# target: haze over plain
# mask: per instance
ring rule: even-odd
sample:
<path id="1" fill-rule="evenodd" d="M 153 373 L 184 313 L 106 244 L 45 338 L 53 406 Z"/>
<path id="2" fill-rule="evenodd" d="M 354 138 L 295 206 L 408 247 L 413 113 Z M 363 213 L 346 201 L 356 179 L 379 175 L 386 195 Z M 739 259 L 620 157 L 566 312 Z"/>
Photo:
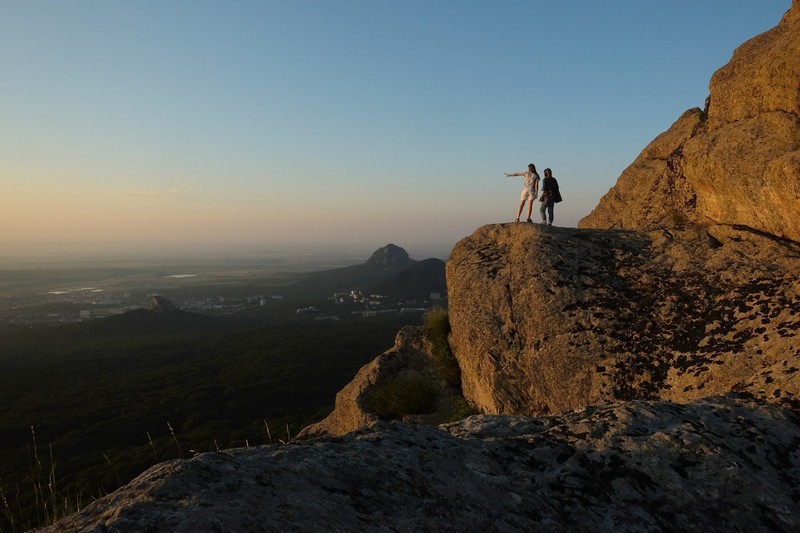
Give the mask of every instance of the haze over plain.
<path id="1" fill-rule="evenodd" d="M 572 226 L 592 209 L 646 144 L 688 108 L 703 105 L 710 75 L 728 60 L 737 45 L 775 25 L 790 5 L 790 0 L 679 0 L 667 3 L 580 0 L 572 2 L 390 2 L 346 1 L 195 3 L 190 2 L 111 4 L 93 1 L 66 4 L 54 2 L 4 4 L 0 10 L 0 66 L 5 74 L 0 91 L 0 183 L 0 255 L 106 249 L 135 250 L 293 245 L 360 246 L 367 250 L 395 241 L 416 256 L 415 249 L 447 249 L 482 223 L 512 221 L 521 183 L 502 174 L 523 170 L 528 162 L 553 169 L 566 199 L 557 209 L 556 225 Z"/>

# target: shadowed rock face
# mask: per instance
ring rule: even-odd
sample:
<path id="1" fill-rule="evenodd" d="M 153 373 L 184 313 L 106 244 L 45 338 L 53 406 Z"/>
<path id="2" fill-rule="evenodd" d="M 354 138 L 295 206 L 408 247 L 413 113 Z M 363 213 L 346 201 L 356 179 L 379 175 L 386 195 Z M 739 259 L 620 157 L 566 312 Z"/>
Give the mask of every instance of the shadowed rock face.
<path id="1" fill-rule="evenodd" d="M 617 183 L 604 197 L 592 213 L 580 221 L 579 227 L 645 229 L 655 227 L 669 227 L 687 222 L 743 225 L 784 238 L 800 241 L 800 132 L 800 2 L 796 0 L 777 27 L 752 39 L 737 49 L 729 63 L 714 74 L 710 84 L 710 105 L 707 112 L 696 109 L 689 110 L 675 122 L 669 130 L 656 138 L 622 174 Z"/>
<path id="2" fill-rule="evenodd" d="M 532 225 L 506 224 L 485 226 L 455 246 L 447 265 L 450 304 L 451 344 L 461 367 L 463 394 L 485 413 L 537 415 L 562 412 L 599 402 L 656 398 L 685 401 L 738 389 L 772 402 L 800 405 L 800 245 L 739 227 L 721 226 L 699 227 L 691 226 L 646 232 L 615 230 L 583 230 Z"/>
<path id="3" fill-rule="evenodd" d="M 157 465 L 121 489 L 45 531 L 167 532 L 228 531 L 669 531 L 796 531 L 800 526 L 798 479 L 800 475 L 800 426 L 791 412 L 729 398 L 698 402 L 691 405 L 638 402 L 600 406 L 553 418 L 475 417 L 439 428 L 383 423 L 358 433 L 288 445 L 223 451 Z"/>
<path id="4" fill-rule="evenodd" d="M 393 244 L 389 244 L 377 250 L 376 250 L 366 262 L 366 264 L 386 270 L 398 267 L 412 266 L 415 262 L 410 258 L 405 250 Z"/>
<path id="5" fill-rule="evenodd" d="M 360 369 L 356 376 L 336 395 L 334 411 L 322 421 L 307 427 L 297 436 L 301 439 L 324 435 L 333 436 L 340 436 L 353 431 L 373 426 L 380 421 L 380 417 L 368 408 L 369 396 L 376 388 L 400 378 L 413 376 L 418 379 L 424 379 L 429 385 L 437 390 L 438 398 L 435 408 L 429 413 L 405 417 L 407 420 L 432 425 L 441 423 L 450 419 L 451 398 L 455 392 L 442 381 L 435 367 L 433 349 L 422 327 L 407 326 L 399 331 L 396 337 L 394 346 Z"/>
<path id="6" fill-rule="evenodd" d="M 155 296 L 151 299 L 151 303 L 149 309 L 151 311 L 168 314 L 177 312 L 178 310 L 172 302 L 162 296 Z"/>

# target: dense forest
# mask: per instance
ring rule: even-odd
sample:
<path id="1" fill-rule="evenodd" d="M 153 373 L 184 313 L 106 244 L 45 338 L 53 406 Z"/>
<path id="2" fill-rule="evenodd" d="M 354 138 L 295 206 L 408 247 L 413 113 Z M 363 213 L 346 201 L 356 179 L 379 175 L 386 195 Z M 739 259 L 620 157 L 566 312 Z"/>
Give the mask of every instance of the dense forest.
<path id="1" fill-rule="evenodd" d="M 322 418 L 332 411 L 335 395 L 365 363 L 392 346 L 396 332 L 404 325 L 422 322 L 420 315 L 393 315 L 335 322 L 295 322 L 257 326 L 204 319 L 199 322 L 159 318 L 145 311 L 124 316 L 72 325 L 3 332 L 0 346 L 0 437 L 3 452 L 0 456 L 0 531 L 20 531 L 49 522 L 112 491 L 157 462 L 224 448 L 286 443 L 306 425 Z"/>

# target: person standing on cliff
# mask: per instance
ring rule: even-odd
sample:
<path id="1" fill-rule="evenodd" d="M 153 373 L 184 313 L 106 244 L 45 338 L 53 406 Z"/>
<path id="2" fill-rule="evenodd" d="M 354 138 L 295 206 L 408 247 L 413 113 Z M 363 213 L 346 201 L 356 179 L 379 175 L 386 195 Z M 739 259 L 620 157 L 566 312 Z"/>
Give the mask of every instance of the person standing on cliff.
<path id="1" fill-rule="evenodd" d="M 519 176 L 523 176 L 525 179 L 521 195 L 520 202 L 515 222 L 519 222 L 519 218 L 522 212 L 525 202 L 528 201 L 528 215 L 527 222 L 532 222 L 531 217 L 533 202 L 536 198 L 538 194 L 538 187 L 540 178 L 533 163 L 528 165 L 528 172 L 509 173 L 505 173 L 506 177 Z"/>
<path id="2" fill-rule="evenodd" d="M 542 181 L 542 194 L 540 200 L 540 211 L 542 224 L 552 225 L 554 218 L 554 204 L 562 201 L 557 180 L 552 175 L 552 170 L 548 168 L 544 170 L 544 178 Z M 549 215 L 549 222 L 546 216 Z"/>

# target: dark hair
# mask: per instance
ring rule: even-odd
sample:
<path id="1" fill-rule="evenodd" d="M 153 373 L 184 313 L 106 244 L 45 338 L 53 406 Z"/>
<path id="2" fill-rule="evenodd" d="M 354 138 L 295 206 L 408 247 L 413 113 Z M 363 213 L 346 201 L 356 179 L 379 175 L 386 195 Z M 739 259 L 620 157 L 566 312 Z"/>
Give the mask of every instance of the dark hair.
<path id="1" fill-rule="evenodd" d="M 531 163 L 527 166 L 529 167 L 533 167 L 533 171 L 536 172 L 536 168 L 534 164 L 532 163 Z"/>
<path id="2" fill-rule="evenodd" d="M 552 170 L 550 168 L 546 168 L 544 171 L 545 175 L 551 177 L 552 177 Z"/>

